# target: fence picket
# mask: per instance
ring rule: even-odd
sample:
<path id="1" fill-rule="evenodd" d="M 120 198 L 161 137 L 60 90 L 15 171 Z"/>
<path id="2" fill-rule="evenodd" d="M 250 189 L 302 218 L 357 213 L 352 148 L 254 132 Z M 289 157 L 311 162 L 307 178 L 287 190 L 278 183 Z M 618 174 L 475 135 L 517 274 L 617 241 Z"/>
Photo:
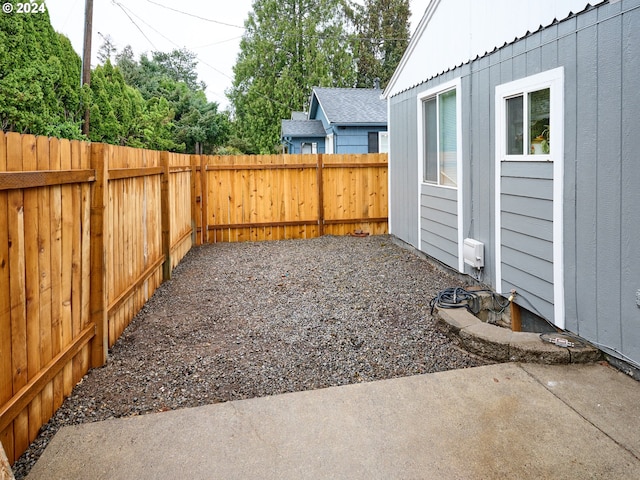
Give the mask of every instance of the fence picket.
<path id="1" fill-rule="evenodd" d="M 13 393 L 11 345 L 11 319 L 10 315 L 11 309 L 10 289 L 3 286 L 0 290 L 0 366 L 0 406 L 11 400 Z M 9 245 L 8 204 L 8 191 L 0 191 L 0 285 L 8 286 L 10 282 Z M 14 455 L 14 445 L 13 424 L 4 429 L 0 429 L 0 439 L 9 458 L 13 461 Z M 5 135 L 0 135 L 0 172 L 7 172 L 7 139 Z"/>

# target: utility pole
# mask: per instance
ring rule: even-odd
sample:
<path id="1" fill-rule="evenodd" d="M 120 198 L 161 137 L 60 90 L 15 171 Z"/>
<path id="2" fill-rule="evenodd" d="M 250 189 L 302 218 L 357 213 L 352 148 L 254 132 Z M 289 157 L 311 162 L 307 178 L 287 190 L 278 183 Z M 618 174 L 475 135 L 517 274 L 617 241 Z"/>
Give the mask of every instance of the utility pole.
<path id="1" fill-rule="evenodd" d="M 85 7 L 85 18 L 84 41 L 83 59 L 82 80 L 82 85 L 90 85 L 91 69 L 91 52 L 92 30 L 93 8 L 93 0 L 86 0 Z M 89 136 L 90 109 L 90 105 L 85 105 L 84 121 L 82 131 L 85 135 Z"/>

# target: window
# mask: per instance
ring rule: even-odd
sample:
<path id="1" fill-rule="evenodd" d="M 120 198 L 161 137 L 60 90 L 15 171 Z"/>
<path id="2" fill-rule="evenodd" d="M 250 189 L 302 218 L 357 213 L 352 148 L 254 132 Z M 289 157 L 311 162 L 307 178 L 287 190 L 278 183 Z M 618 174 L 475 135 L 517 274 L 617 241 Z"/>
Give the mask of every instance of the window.
<path id="1" fill-rule="evenodd" d="M 378 133 L 376 132 L 368 132 L 368 153 L 378 153 L 379 149 Z"/>
<path id="2" fill-rule="evenodd" d="M 317 144 L 316 142 L 310 143 L 306 142 L 301 144 L 301 153 L 304 154 L 317 154 Z"/>
<path id="3" fill-rule="evenodd" d="M 525 145 L 528 154 L 533 155 L 549 154 L 551 149 L 550 134 L 550 87 L 506 99 L 506 138 L 508 155 L 525 155 Z"/>
<path id="4" fill-rule="evenodd" d="M 496 107 L 499 117 L 496 141 L 502 160 L 516 161 L 521 160 L 551 161 L 559 153 L 562 137 L 562 93 L 563 73 L 562 69 L 556 69 L 496 87 Z"/>
<path id="5" fill-rule="evenodd" d="M 458 187 L 458 120 L 457 87 L 420 98 L 421 103 L 422 171 L 422 178 L 424 182 L 449 187 Z"/>
<path id="6" fill-rule="evenodd" d="M 383 132 L 379 132 L 379 153 L 388 153 L 389 151 L 389 135 L 387 131 L 381 131 Z"/>
<path id="7" fill-rule="evenodd" d="M 326 137 L 326 152 L 327 154 L 331 154 L 335 153 L 334 150 L 334 136 L 335 135 L 331 134 Z"/>
<path id="8" fill-rule="evenodd" d="M 384 131 L 378 132 L 368 132 L 368 153 L 388 153 L 388 132 Z"/>

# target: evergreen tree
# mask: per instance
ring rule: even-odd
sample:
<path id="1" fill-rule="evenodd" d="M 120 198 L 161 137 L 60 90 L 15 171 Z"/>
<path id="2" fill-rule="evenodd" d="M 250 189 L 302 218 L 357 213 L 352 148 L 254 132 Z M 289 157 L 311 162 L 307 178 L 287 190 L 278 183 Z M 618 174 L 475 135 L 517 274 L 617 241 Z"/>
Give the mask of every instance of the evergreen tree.
<path id="1" fill-rule="evenodd" d="M 107 60 L 111 61 L 113 55 L 117 54 L 117 48 L 110 34 L 105 36 L 100 34 L 103 39 L 103 43 L 99 48 L 97 54 L 98 59 L 103 65 Z"/>
<path id="2" fill-rule="evenodd" d="M 249 142 L 249 153 L 272 153 L 279 143 L 280 119 L 289 117 L 292 110 L 304 110 L 313 86 L 338 87 L 353 87 L 356 80 L 353 65 L 353 57 L 348 34 L 345 2 L 341 0 L 254 0 L 253 11 L 245 23 L 246 32 L 241 42 L 239 55 L 234 70 L 234 81 L 228 96 L 234 108 L 236 135 Z"/>
<path id="3" fill-rule="evenodd" d="M 89 136 L 92 141 L 149 149 L 176 151 L 185 151 L 185 145 L 175 141 L 176 129 L 173 119 L 175 114 L 166 98 L 156 97 L 146 100 L 138 90 L 126 84 L 119 67 L 114 68 L 108 59 L 105 65 L 96 67 L 92 72 L 91 91 L 91 119 Z"/>
<path id="4" fill-rule="evenodd" d="M 108 59 L 104 66 L 98 66 L 92 71 L 91 82 L 91 117 L 89 137 L 92 141 L 119 145 L 142 146 L 142 127 L 143 115 L 145 111 L 145 104 L 144 100 L 139 92 L 126 84 L 119 69 L 113 67 Z"/>
<path id="5" fill-rule="evenodd" d="M 54 31 L 50 23 L 48 12 L 34 14 L 0 14 L 0 121 L 3 131 L 14 131 L 33 134 L 62 136 L 68 138 L 82 138 L 80 128 L 82 115 L 80 81 L 81 62 L 79 56 L 74 52 L 68 39 Z"/>
<path id="6" fill-rule="evenodd" d="M 116 56 L 116 61 L 126 83 L 140 91 L 144 99 L 153 107 L 158 98 L 165 99 L 173 115 L 171 128 L 177 148 L 190 153 L 214 153 L 216 149 L 225 143 L 229 135 L 230 122 L 227 114 L 219 112 L 217 103 L 207 101 L 204 91 L 205 85 L 198 80 L 196 70 L 197 64 L 195 54 L 183 49 L 168 53 L 154 52 L 150 58 L 145 54 L 141 56 L 138 63 L 133 57 L 133 52 L 130 47 L 126 48 Z"/>
<path id="7" fill-rule="evenodd" d="M 365 0 L 363 7 L 356 7 L 354 18 L 358 38 L 357 45 L 356 65 L 357 71 L 357 87 L 372 88 L 377 78 L 380 82 L 380 86 L 384 88 L 390 80 L 408 45 L 409 41 L 410 27 L 409 23 L 410 13 L 409 0 Z"/>

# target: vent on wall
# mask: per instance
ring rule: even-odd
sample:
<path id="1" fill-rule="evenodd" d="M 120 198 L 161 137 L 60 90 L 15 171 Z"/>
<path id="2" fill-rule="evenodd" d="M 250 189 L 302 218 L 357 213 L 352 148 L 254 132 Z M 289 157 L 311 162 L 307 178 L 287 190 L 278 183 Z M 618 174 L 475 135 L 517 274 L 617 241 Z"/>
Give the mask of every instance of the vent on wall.
<path id="1" fill-rule="evenodd" d="M 463 255 L 464 263 L 468 264 L 474 268 L 479 269 L 484 267 L 484 244 L 474 239 L 466 238 L 464 241 Z"/>

